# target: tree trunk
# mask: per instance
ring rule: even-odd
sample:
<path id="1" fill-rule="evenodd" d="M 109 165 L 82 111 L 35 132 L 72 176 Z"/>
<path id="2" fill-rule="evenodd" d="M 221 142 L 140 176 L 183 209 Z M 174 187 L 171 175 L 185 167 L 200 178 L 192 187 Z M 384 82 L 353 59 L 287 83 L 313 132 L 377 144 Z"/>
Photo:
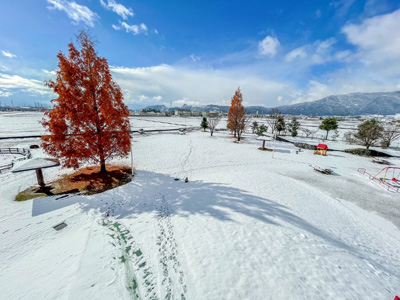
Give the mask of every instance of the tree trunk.
<path id="1" fill-rule="evenodd" d="M 101 166 L 100 173 L 106 173 L 107 172 L 105 163 L 105 159 L 102 159 L 101 162 Z"/>
<path id="2" fill-rule="evenodd" d="M 36 172 L 38 183 L 41 188 L 45 187 L 44 179 L 43 176 L 42 169 L 38 168 L 40 169 L 36 169 Z"/>
<path id="3" fill-rule="evenodd" d="M 211 135 L 212 137 L 213 135 L 213 130 L 210 131 Z"/>
<path id="4" fill-rule="evenodd" d="M 328 138 L 329 131 L 327 129 L 327 133 L 325 139 L 326 141 Z"/>

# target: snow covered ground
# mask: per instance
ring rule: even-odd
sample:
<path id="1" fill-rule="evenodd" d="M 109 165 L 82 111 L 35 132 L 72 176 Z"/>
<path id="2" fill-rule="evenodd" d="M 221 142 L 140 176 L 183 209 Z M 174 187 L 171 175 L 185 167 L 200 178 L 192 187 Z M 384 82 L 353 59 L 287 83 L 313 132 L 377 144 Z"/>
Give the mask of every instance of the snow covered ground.
<path id="1" fill-rule="evenodd" d="M 385 191 L 356 172 L 357 167 L 364 167 L 372 173 L 380 168 L 368 159 L 340 152 L 328 153 L 328 157 L 316 156 L 306 150 L 297 154 L 292 144 L 276 142 L 276 153 L 260 151 L 261 142 L 249 133 L 239 145 L 225 132 L 217 132 L 214 137 L 200 131 L 181 135 L 173 133 L 134 135 L 133 150 L 136 175 L 131 183 L 101 194 L 90 196 L 46 197 L 18 203 L 13 201 L 15 194 L 36 182 L 35 172 L 0 174 L 1 211 L 0 216 L 0 289 L 2 299 L 393 299 L 400 291 L 400 195 Z M 57 168 L 43 170 L 45 180 L 51 181 L 69 170 Z M 333 169 L 335 175 L 328 176 L 313 172 L 310 163 Z M 8 140 L 0 143 L 21 147 L 36 141 Z M 64 221 L 68 226 L 58 232 L 51 227 Z M 32 152 L 35 158 L 44 154 L 39 149 Z M 400 165 L 400 159 L 389 159 L 394 165 Z M 143 129 L 143 120 L 132 126 Z M 129 158 L 115 162 L 130 164 Z M 186 176 L 190 182 L 183 183 Z"/>

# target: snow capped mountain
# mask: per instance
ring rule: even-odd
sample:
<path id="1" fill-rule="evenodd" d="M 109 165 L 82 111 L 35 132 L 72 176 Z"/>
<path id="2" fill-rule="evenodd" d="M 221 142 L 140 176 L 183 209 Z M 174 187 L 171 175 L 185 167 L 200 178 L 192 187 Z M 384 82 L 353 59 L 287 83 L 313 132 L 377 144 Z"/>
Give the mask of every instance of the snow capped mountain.
<path id="1" fill-rule="evenodd" d="M 395 92 L 360 93 L 344 94 L 346 95 L 332 95 L 316 101 L 296 104 L 294 105 L 277 107 L 281 112 L 287 114 L 299 115 L 299 114 L 316 116 L 323 115 L 364 115 L 371 114 L 392 115 L 400 112 L 400 91 Z"/>
<path id="2" fill-rule="evenodd" d="M 339 95 L 332 95 L 316 101 L 276 107 L 284 114 L 317 116 L 336 115 L 367 115 L 369 114 L 392 115 L 400 112 L 400 91 L 395 92 L 358 93 Z M 178 109 L 197 111 L 219 111 L 226 114 L 229 110 L 229 106 L 210 105 L 204 106 L 192 106 L 184 104 L 181 108 L 176 107 L 169 109 L 163 105 L 148 106 L 146 109 L 152 108 L 162 111 L 172 111 Z M 249 106 L 244 108 L 248 114 L 268 114 L 271 109 L 261 106 Z"/>

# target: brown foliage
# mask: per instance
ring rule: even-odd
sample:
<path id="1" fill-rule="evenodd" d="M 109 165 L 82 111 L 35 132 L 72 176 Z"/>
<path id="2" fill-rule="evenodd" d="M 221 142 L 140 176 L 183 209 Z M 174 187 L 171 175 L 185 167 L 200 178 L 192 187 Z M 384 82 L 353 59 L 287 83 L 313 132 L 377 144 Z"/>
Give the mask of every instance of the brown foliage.
<path id="1" fill-rule="evenodd" d="M 129 110 L 123 102 L 123 95 L 120 88 L 113 80 L 106 59 L 98 56 L 94 48 L 94 43 L 86 32 L 81 32 L 78 37 L 78 42 L 81 47 L 79 52 L 73 43 L 68 44 L 68 58 L 60 51 L 57 56 L 59 60 L 56 81 L 50 80 L 44 83 L 57 94 L 58 98 L 52 100 L 54 107 L 45 113 L 46 119 L 41 120 L 43 125 L 51 134 L 42 137 L 42 145 L 47 153 L 60 159 L 63 166 L 77 168 L 83 162 L 98 162 L 101 166 L 101 172 L 106 172 L 105 161 L 116 156 L 126 156 L 130 149 L 130 138 Z"/>
<path id="2" fill-rule="evenodd" d="M 230 130 L 234 132 L 234 137 L 238 137 L 238 141 L 240 141 L 241 135 L 247 124 L 249 120 L 245 114 L 244 106 L 242 104 L 243 100 L 241 92 L 240 93 L 240 88 L 238 88 L 235 93 L 231 100 L 231 104 L 230 108 L 228 112 L 228 123 L 227 125 Z"/>

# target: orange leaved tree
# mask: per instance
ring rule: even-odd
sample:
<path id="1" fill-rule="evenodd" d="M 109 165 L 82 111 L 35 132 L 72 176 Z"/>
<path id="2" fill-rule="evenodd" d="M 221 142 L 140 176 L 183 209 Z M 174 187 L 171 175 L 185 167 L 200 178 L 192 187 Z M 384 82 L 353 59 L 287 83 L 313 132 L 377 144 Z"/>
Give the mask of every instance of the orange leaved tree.
<path id="1" fill-rule="evenodd" d="M 45 151 L 52 156 L 59 158 L 63 166 L 78 168 L 81 163 L 87 162 L 101 164 L 100 173 L 106 172 L 106 161 L 112 157 L 128 155 L 130 148 L 130 137 L 129 110 L 123 102 L 123 95 L 120 88 L 113 80 L 106 59 L 98 56 L 94 48 L 94 43 L 86 32 L 82 31 L 78 36 L 79 50 L 71 42 L 68 46 L 68 57 L 61 52 L 57 55 L 59 62 L 55 80 L 46 81 L 46 85 L 59 96 L 52 100 L 53 108 L 45 113 L 46 118 L 41 121 L 43 125 L 50 133 L 42 137 L 42 145 Z"/>
<path id="2" fill-rule="evenodd" d="M 235 93 L 231 100 L 231 104 L 230 108 L 228 112 L 228 128 L 232 131 L 234 132 L 234 136 L 238 138 L 238 141 L 240 141 L 241 135 L 247 124 L 249 119 L 245 114 L 244 106 L 242 104 L 243 99 L 240 90 L 240 88 L 238 88 Z"/>

